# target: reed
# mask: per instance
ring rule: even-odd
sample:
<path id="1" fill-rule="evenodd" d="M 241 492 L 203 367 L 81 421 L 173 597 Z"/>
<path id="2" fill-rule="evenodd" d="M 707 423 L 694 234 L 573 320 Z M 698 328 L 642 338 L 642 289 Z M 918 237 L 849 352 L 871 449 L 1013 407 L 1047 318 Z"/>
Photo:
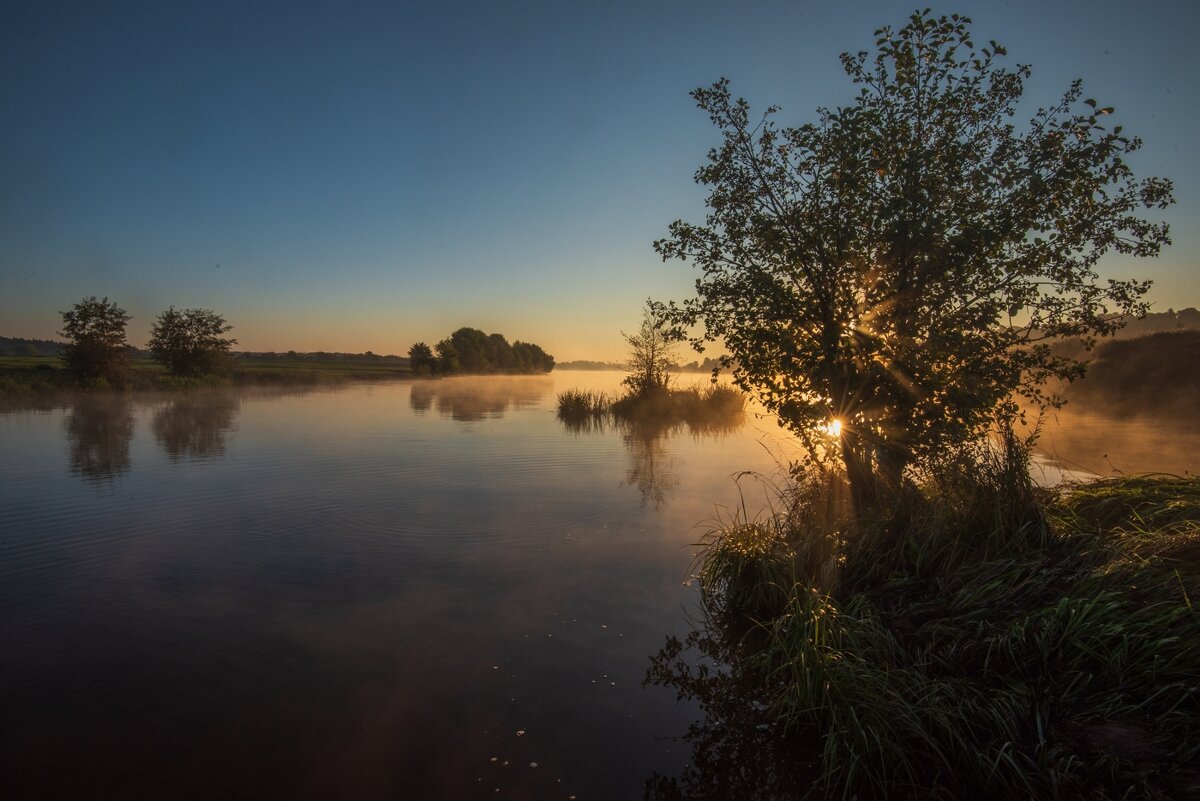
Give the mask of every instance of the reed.
<path id="1" fill-rule="evenodd" d="M 557 416 L 562 420 L 573 421 L 604 417 L 611 412 L 612 401 L 606 393 L 596 391 L 573 389 L 569 389 L 557 394 L 556 407 Z"/>

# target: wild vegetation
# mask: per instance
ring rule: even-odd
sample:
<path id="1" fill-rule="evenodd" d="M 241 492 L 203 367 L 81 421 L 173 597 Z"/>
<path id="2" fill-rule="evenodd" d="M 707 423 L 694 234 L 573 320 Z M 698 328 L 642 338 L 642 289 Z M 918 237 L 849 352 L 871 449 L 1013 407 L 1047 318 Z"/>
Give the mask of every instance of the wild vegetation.
<path id="1" fill-rule="evenodd" d="M 693 345 L 720 339 L 731 352 L 733 378 L 807 443 L 813 457 L 794 468 L 772 511 L 757 517 L 740 508 L 712 528 L 696 564 L 705 623 L 655 657 L 648 678 L 701 701 L 709 717 L 692 729 L 693 767 L 678 780 L 655 778 L 647 794 L 656 798 L 1174 798 L 1200 795 L 1200 618 L 1192 604 L 1200 585 L 1200 478 L 1122 478 L 1050 493 L 1030 479 L 1028 446 L 1011 431 L 1018 398 L 1043 407 L 1061 402 L 1046 381 L 1078 379 L 1094 341 L 1145 312 L 1146 281 L 1100 281 L 1095 265 L 1108 252 L 1154 257 L 1169 240 L 1167 226 L 1140 215 L 1173 202 L 1169 180 L 1135 178 L 1125 160 L 1141 143 L 1105 121 L 1113 110 L 1085 97 L 1078 81 L 1021 129 L 1013 123 L 1031 68 L 1001 66 L 1002 45 L 974 46 L 968 18 L 925 13 L 876 32 L 876 53 L 843 54 L 842 63 L 858 93 L 848 106 L 820 111 L 818 122 L 780 129 L 773 105 L 757 120 L 724 80 L 692 94 L 723 136 L 695 177 L 710 190 L 704 224 L 677 221 L 655 247 L 664 259 L 687 259 L 702 271 L 694 300 L 653 306 L 677 337 L 699 327 Z M 1079 354 L 1054 347 L 1066 338 L 1082 343 Z"/>
<path id="2" fill-rule="evenodd" d="M 706 621 L 683 640 L 671 639 L 653 663 L 647 678 L 700 701 L 709 717 L 690 731 L 695 766 L 678 780 L 654 779 L 652 797 L 663 799 L 731 797 L 902 798 L 1185 798 L 1200 794 L 1200 614 L 1193 604 L 1200 591 L 1200 477 L 1129 477 L 1046 491 L 1030 483 L 1024 448 L 1010 434 L 1002 448 L 984 443 L 959 449 L 928 468 L 920 492 L 906 495 L 903 531 L 855 520 L 844 481 L 828 473 L 804 472 L 780 495 L 776 511 L 753 519 L 740 510 L 712 528 L 697 566 Z"/>

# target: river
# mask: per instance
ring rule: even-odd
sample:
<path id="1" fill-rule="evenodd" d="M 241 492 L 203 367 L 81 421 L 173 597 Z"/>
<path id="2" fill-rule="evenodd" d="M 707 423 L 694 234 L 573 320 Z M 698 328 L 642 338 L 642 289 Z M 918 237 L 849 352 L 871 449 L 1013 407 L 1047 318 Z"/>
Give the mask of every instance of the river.
<path id="1" fill-rule="evenodd" d="M 696 609 L 688 569 L 706 523 L 743 503 L 754 512 L 770 495 L 751 471 L 770 477 L 798 451 L 769 418 L 752 412 L 731 431 L 568 429 L 553 414 L 555 393 L 570 386 L 615 391 L 620 374 L 569 372 L 545 377 L 396 382 L 299 391 L 249 389 L 166 395 L 93 396 L 10 408 L 0 414 L 0 706 L 3 710 L 0 760 L 12 798 L 226 798 L 639 799 L 651 774 L 679 774 L 691 756 L 680 737 L 699 712 L 662 687 L 642 687 L 649 658 L 670 634 L 684 634 Z M 1065 456 L 1051 425 L 1057 465 L 1088 471 L 1194 468 L 1200 434 L 1127 435 L 1133 450 L 1094 452 L 1076 442 Z"/>

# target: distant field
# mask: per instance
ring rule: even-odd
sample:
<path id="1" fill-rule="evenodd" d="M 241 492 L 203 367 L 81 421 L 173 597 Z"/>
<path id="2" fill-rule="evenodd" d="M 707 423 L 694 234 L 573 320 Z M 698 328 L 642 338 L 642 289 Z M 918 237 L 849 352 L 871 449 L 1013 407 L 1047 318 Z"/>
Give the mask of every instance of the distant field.
<path id="1" fill-rule="evenodd" d="M 302 359 L 236 360 L 237 370 L 224 381 L 176 379 L 168 375 L 163 367 L 150 359 L 134 358 L 129 382 L 134 389 L 168 389 L 216 383 L 251 384 L 258 383 L 321 383 L 354 380 L 377 380 L 408 377 L 412 374 L 406 367 L 390 363 L 344 360 L 321 361 Z M 0 356 L 0 393 L 47 392 L 72 388 L 71 377 L 60 356 Z"/>
<path id="2" fill-rule="evenodd" d="M 310 372 L 331 375 L 338 375 L 350 378 L 408 377 L 411 373 L 408 368 L 392 363 L 360 362 L 345 360 L 318 361 L 310 360 L 268 360 L 236 359 L 241 371 L 248 374 L 289 374 Z"/>

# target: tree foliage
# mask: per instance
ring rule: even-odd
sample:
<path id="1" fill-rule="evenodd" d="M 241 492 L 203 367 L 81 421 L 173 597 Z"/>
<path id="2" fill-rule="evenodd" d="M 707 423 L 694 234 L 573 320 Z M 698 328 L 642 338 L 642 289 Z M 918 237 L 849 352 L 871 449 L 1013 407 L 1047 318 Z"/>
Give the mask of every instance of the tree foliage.
<path id="1" fill-rule="evenodd" d="M 431 351 L 423 342 L 415 344 L 409 352 L 413 372 L 447 375 L 459 374 L 526 373 L 549 373 L 554 367 L 554 359 L 536 344 L 516 341 L 510 344 L 502 334 L 494 333 L 489 335 L 478 329 L 463 326 L 436 344 Z"/>
<path id="2" fill-rule="evenodd" d="M 1089 343 L 1120 325 L 1112 314 L 1144 314 L 1147 282 L 1100 280 L 1096 266 L 1107 253 L 1154 257 L 1169 242 L 1167 225 L 1142 219 L 1141 210 L 1172 203 L 1170 181 L 1136 178 L 1125 160 L 1142 142 L 1105 123 L 1112 110 L 1084 97 L 1079 80 L 1020 129 L 1014 120 L 1030 67 L 999 65 L 1005 49 L 994 42 L 976 48 L 965 16 L 912 15 L 904 28 L 876 30 L 876 53 L 842 54 L 842 64 L 859 93 L 848 106 L 819 110 L 817 121 L 791 128 L 776 125 L 774 105 L 756 120 L 746 100 L 732 98 L 727 79 L 692 94 L 723 136 L 694 178 L 709 189 L 707 219 L 700 226 L 678 220 L 655 246 L 664 259 L 689 259 L 700 271 L 694 299 L 662 310 L 678 326 L 704 325 L 694 343 L 721 338 L 735 357 L 734 379 L 812 444 L 836 419 L 841 425 L 840 452 L 860 505 L 880 487 L 895 486 L 912 459 L 979 432 L 996 408 L 1018 393 L 1040 403 L 1057 401 L 1040 389 L 1046 378 L 1078 378 L 1084 367 L 1049 347 L 1057 337 L 1078 337 Z"/>
<path id="3" fill-rule="evenodd" d="M 410 370 L 414 373 L 420 375 L 430 375 L 436 367 L 436 359 L 430 346 L 424 342 L 417 342 L 408 350 Z"/>
<path id="4" fill-rule="evenodd" d="M 229 352 L 236 339 L 223 337 L 233 328 L 222 317 L 209 309 L 187 309 L 177 310 L 172 306 L 159 315 L 151 330 L 151 338 L 148 344 L 155 360 L 164 365 L 171 374 L 179 376 L 197 376 L 225 372 L 229 367 Z"/>
<path id="5" fill-rule="evenodd" d="M 656 317 L 649 308 L 644 311 L 642 321 L 637 331 L 632 334 L 621 332 L 630 349 L 627 367 L 629 373 L 623 382 L 632 396 L 639 397 L 667 390 L 670 382 L 670 369 L 676 365 L 674 349 L 675 341 L 670 335 L 663 320 Z"/>
<path id="6" fill-rule="evenodd" d="M 130 317 L 124 310 L 106 297 L 99 300 L 93 295 L 75 304 L 69 311 L 61 312 L 63 327 L 59 334 L 68 340 L 63 350 L 63 358 L 79 380 L 84 383 L 106 382 L 114 385 L 123 384 L 128 374 L 130 359 L 125 329 Z"/>

